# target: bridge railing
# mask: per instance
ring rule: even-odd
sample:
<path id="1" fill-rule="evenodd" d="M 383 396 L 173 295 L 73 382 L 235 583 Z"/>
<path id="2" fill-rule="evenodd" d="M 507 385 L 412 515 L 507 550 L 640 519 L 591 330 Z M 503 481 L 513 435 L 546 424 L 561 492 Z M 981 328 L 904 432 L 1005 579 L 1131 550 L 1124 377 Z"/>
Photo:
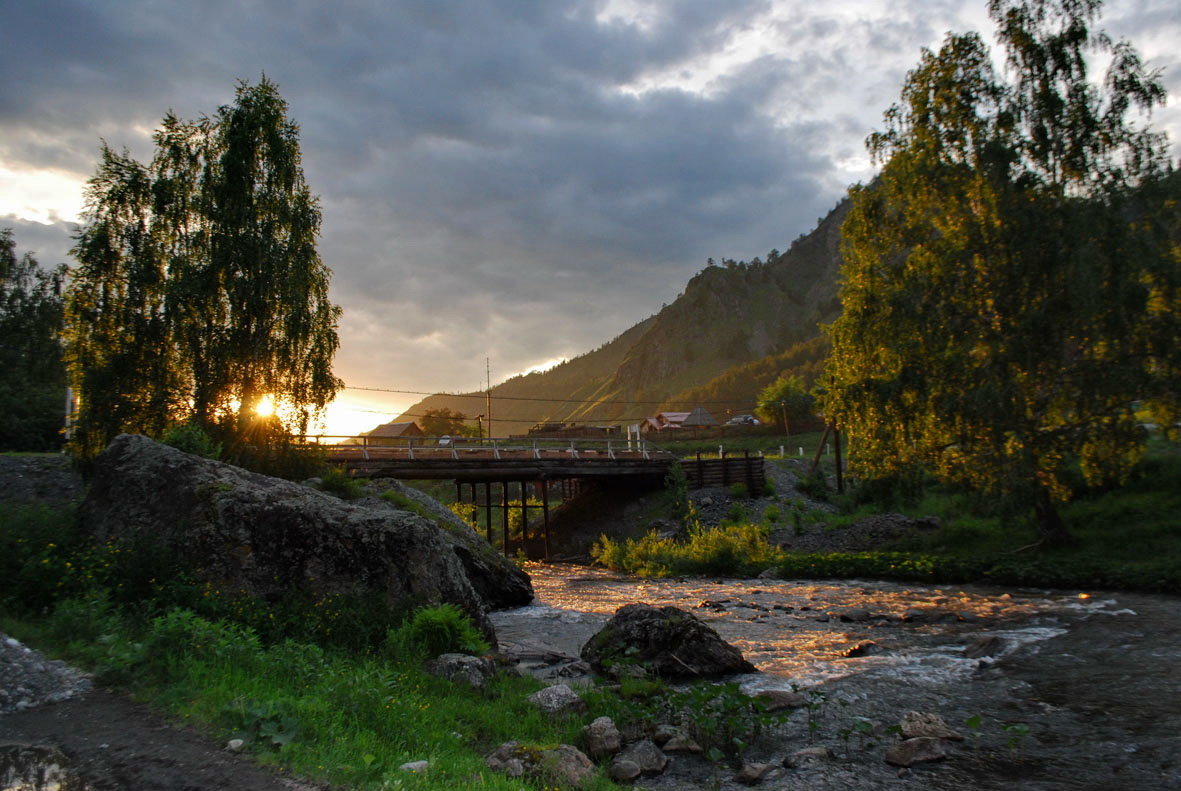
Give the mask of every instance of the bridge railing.
<path id="1" fill-rule="evenodd" d="M 517 458 L 552 459 L 558 456 L 572 458 L 641 459 L 645 460 L 673 458 L 672 454 L 658 448 L 646 440 L 621 438 L 607 439 L 484 438 L 462 437 L 419 437 L 393 438 L 318 434 L 293 437 L 295 444 L 325 447 L 332 455 L 359 456 L 364 459 L 377 458 L 438 459 L 490 458 L 495 459 Z"/>

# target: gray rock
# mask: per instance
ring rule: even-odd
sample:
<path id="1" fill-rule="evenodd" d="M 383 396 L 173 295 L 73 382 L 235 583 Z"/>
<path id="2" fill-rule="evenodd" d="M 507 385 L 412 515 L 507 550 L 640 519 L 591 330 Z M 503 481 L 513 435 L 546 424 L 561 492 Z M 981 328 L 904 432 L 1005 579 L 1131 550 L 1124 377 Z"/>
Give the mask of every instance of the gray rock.
<path id="1" fill-rule="evenodd" d="M 987 635 L 975 639 L 965 647 L 964 654 L 966 658 L 979 658 L 996 656 L 1004 653 L 1008 646 L 1007 640 L 994 635 Z"/>
<path id="2" fill-rule="evenodd" d="M 579 695 L 564 684 L 558 684 L 542 689 L 526 698 L 547 714 L 555 714 L 565 712 L 584 712 L 587 708 L 586 704 Z"/>
<path id="3" fill-rule="evenodd" d="M 684 733 L 678 733 L 663 744 L 661 748 L 665 753 L 702 754 L 704 750 L 701 745 Z"/>
<path id="4" fill-rule="evenodd" d="M 479 591 L 472 581 L 464 553 L 480 553 L 491 564 L 496 553 L 476 549 L 478 536 L 458 547 L 451 533 L 425 517 L 392 508 L 346 502 L 319 491 L 178 451 L 141 436 L 120 434 L 95 461 L 93 482 L 80 512 L 85 526 L 98 540 L 150 538 L 169 554 L 184 558 L 199 582 L 210 582 L 225 591 L 261 599 L 275 598 L 294 592 L 311 596 L 354 595 L 381 597 L 391 609 L 402 610 L 413 604 L 450 602 L 465 611 L 489 638 L 495 638 L 486 614 L 489 607 L 517 595 L 515 577 L 503 596 Z"/>
<path id="5" fill-rule="evenodd" d="M 613 782 L 620 783 L 627 783 L 633 781 L 641 775 L 641 771 L 639 766 L 630 760 L 623 760 L 616 758 L 612 762 L 608 768 L 608 776 Z"/>
<path id="6" fill-rule="evenodd" d="M 937 738 L 923 736 L 902 741 L 890 747 L 885 754 L 885 761 L 893 765 L 903 767 L 909 767 L 917 763 L 928 762 L 943 760 L 947 755 L 943 740 Z"/>
<path id="7" fill-rule="evenodd" d="M 840 621 L 847 622 L 864 622 L 870 620 L 872 616 L 868 610 L 861 608 L 848 608 L 846 609 L 832 612 L 829 616 L 836 616 Z"/>
<path id="8" fill-rule="evenodd" d="M 848 658 L 853 658 L 880 654 L 883 650 L 881 646 L 872 640 L 863 640 L 848 647 L 841 652 L 841 656 Z"/>
<path id="9" fill-rule="evenodd" d="M 658 746 L 662 746 L 671 739 L 685 735 L 684 731 L 680 728 L 667 722 L 664 722 L 657 725 L 652 735 L 652 739 Z"/>
<path id="10" fill-rule="evenodd" d="M 804 693 L 779 690 L 762 690 L 753 695 L 756 699 L 762 702 L 765 709 L 769 712 L 774 712 L 786 709 L 796 709 L 806 707 L 809 703 L 808 696 Z"/>
<path id="11" fill-rule="evenodd" d="M 617 761 L 631 762 L 639 767 L 641 773 L 648 776 L 659 774 L 665 770 L 669 761 L 668 757 L 650 740 L 644 739 L 629 746 L 615 757 Z"/>
<path id="12" fill-rule="evenodd" d="M 911 739 L 919 737 L 928 737 L 956 741 L 963 741 L 963 736 L 951 729 L 938 714 L 913 711 L 909 711 L 904 714 L 900 724 L 901 734 L 904 739 Z"/>
<path id="13" fill-rule="evenodd" d="M 229 740 L 226 744 L 225 749 L 231 752 L 240 752 L 243 748 L 245 743 L 243 739 L 236 738 Z"/>
<path id="14" fill-rule="evenodd" d="M 789 755 L 783 762 L 784 767 L 795 768 L 808 765 L 832 760 L 835 756 L 831 749 L 827 747 L 811 747 L 798 750 Z"/>
<path id="15" fill-rule="evenodd" d="M 515 778 L 526 776 L 546 782 L 555 782 L 564 787 L 581 788 L 593 779 L 595 770 L 593 763 L 583 753 L 573 746 L 564 744 L 551 748 L 523 745 L 516 741 L 511 741 L 502 745 L 484 759 L 489 768 Z"/>
<path id="16" fill-rule="evenodd" d="M 583 646 L 581 656 L 600 672 L 606 666 L 631 663 L 642 665 L 655 675 L 668 678 L 695 678 L 752 672 L 756 670 L 735 647 L 723 641 L 713 629 L 690 613 L 672 606 L 658 608 L 643 604 L 630 604 L 619 609 L 608 623 Z"/>
<path id="17" fill-rule="evenodd" d="M 424 773 L 429 767 L 429 762 L 425 760 L 420 760 L 418 761 L 407 762 L 399 766 L 399 770 L 416 774 Z"/>
<path id="18" fill-rule="evenodd" d="M 582 734 L 587 753 L 593 760 L 601 760 L 618 752 L 622 746 L 622 737 L 611 718 L 604 716 L 596 719 L 583 728 Z"/>
<path id="19" fill-rule="evenodd" d="M 755 785 L 759 783 L 771 772 L 774 767 L 770 764 L 766 763 L 744 763 L 740 770 L 734 777 L 734 781 L 747 785 Z"/>
<path id="20" fill-rule="evenodd" d="M 464 654 L 452 653 L 445 653 L 427 663 L 425 669 L 429 674 L 441 677 L 457 683 L 464 683 L 474 688 L 482 689 L 495 673 L 495 665 L 491 658 L 483 657 L 477 657 Z"/>

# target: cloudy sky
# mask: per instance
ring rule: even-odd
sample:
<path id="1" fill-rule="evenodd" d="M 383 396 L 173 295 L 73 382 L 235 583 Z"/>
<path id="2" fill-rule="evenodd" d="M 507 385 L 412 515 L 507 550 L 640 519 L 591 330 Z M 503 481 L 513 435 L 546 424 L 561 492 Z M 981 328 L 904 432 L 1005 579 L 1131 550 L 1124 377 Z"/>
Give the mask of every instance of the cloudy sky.
<path id="1" fill-rule="evenodd" d="M 982 0 L 388 0 L 331 4 L 314 0 L 0 0 L 0 227 L 13 227 L 19 251 L 33 250 L 42 263 L 68 262 L 69 236 L 81 218 L 83 182 L 94 172 L 101 139 L 146 161 L 151 155 L 150 135 L 168 110 L 193 119 L 231 101 L 236 80 L 276 80 L 301 131 L 305 173 L 325 212 L 320 254 L 333 271 L 333 298 L 345 309 L 336 371 L 349 385 L 411 391 L 468 391 L 481 388 L 489 358 L 493 381 L 593 349 L 672 300 L 708 257 L 745 259 L 786 247 L 838 201 L 848 185 L 871 174 L 862 142 L 894 100 L 921 47 L 937 47 L 947 30 L 990 30 Z M 1173 0 L 1113 0 L 1104 21 L 1108 31 L 1132 39 L 1177 98 L 1152 120 L 1181 139 L 1181 7 Z M 346 390 L 333 410 L 330 430 L 351 431 L 377 424 L 415 400 L 413 395 Z"/>

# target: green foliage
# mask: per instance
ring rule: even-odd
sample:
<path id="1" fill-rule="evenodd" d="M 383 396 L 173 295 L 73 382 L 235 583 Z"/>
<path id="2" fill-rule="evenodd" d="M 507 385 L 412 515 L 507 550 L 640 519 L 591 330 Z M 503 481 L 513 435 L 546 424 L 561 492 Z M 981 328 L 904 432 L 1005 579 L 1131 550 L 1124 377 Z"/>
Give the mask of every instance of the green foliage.
<path id="1" fill-rule="evenodd" d="M 363 482 L 349 476 L 344 467 L 338 466 L 330 466 L 321 473 L 319 488 L 324 491 L 328 492 L 346 500 L 356 499 L 363 494 Z M 385 492 L 383 496 L 392 492 Z"/>
<path id="2" fill-rule="evenodd" d="M 736 483 L 729 486 L 727 493 L 730 498 L 735 499 L 745 499 L 749 497 L 750 493 L 745 483 Z"/>
<path id="3" fill-rule="evenodd" d="M 72 253 L 78 261 L 65 297 L 65 334 L 71 383 L 79 397 L 73 447 L 82 458 L 91 458 L 122 430 L 162 436 L 172 425 L 190 423 L 232 434 L 233 442 L 220 438 L 233 455 L 250 457 L 262 402 L 273 399 L 283 429 L 301 434 L 341 386 L 330 371 L 340 310 L 328 300 L 329 273 L 314 249 L 320 226 L 320 209 L 303 178 L 296 125 L 286 118 L 287 107 L 274 84 L 264 78 L 257 85 L 239 84 L 234 104 L 221 107 L 214 116 L 192 124 L 167 115 L 155 135 L 156 154 L 149 166 L 103 146 L 101 162 L 86 191 L 86 220 Z M 253 457 L 259 465 L 286 462 L 268 448 Z"/>
<path id="4" fill-rule="evenodd" d="M 760 701 L 742 693 L 737 684 L 699 683 L 682 689 L 670 687 L 658 680 L 623 678 L 617 693 L 596 689 L 585 695 L 592 716 L 610 716 L 621 729 L 649 730 L 662 723 L 676 723 L 708 753 L 716 751 L 716 761 L 727 759 L 738 761 L 748 748 L 765 730 L 783 724 L 790 713 L 768 713 Z"/>
<path id="5" fill-rule="evenodd" d="M 938 53 L 926 52 L 868 146 L 884 168 L 874 183 L 851 190 L 853 206 L 842 230 L 842 315 L 829 329 L 834 348 L 828 371 L 837 379 L 824 404 L 851 438 L 853 470 L 869 478 L 921 468 L 1035 511 L 1047 539 L 1064 537 L 1058 507 L 1071 495 L 1071 468 L 1077 459 L 1089 483 L 1123 480 L 1138 458 L 1144 441 L 1135 416 L 1136 401 L 1157 403 L 1163 413 L 1178 414 L 1181 398 L 1175 385 L 1181 365 L 1181 275 L 1176 267 L 1177 179 L 1169 176 L 1163 137 L 1136 127 L 1128 117 L 1164 102 L 1159 74 L 1145 71 L 1133 47 L 1092 30 L 1100 3 L 1044 0 L 992 0 L 988 6 L 1008 61 L 1010 81 L 992 69 L 990 53 L 978 34 L 949 35 Z M 1102 88 L 1088 79 L 1088 50 L 1095 47 L 1110 63 Z"/>
<path id="6" fill-rule="evenodd" d="M 17 258 L 11 229 L 0 229 L 0 382 L 0 451 L 50 451 L 60 449 L 64 422 L 65 373 L 60 340 L 64 266 L 49 272 L 41 269 L 31 253 Z"/>
<path id="7" fill-rule="evenodd" d="M 389 632 L 386 642 L 386 650 L 391 656 L 417 657 L 429 659 L 444 653 L 461 653 L 481 655 L 491 650 L 489 644 L 472 624 L 470 618 L 453 604 L 442 604 L 437 606 L 421 608 L 404 624 Z"/>
<path id="8" fill-rule="evenodd" d="M 668 506 L 670 518 L 682 527 L 687 526 L 691 517 L 692 509 L 689 499 L 689 485 L 683 466 L 678 462 L 673 462 L 669 467 L 664 483 L 665 487 L 665 495 Z"/>
<path id="9" fill-rule="evenodd" d="M 442 436 L 465 436 L 476 433 L 476 428 L 467 426 L 467 416 L 462 413 L 450 409 L 446 407 L 427 409 L 419 420 L 420 427 L 427 436 L 437 437 Z"/>
<path id="10" fill-rule="evenodd" d="M 766 387 L 759 393 L 756 414 L 763 422 L 776 425 L 780 431 L 786 434 L 790 433 L 791 427 L 799 422 L 807 422 L 809 429 L 814 419 L 816 409 L 815 398 L 809 393 L 800 377 L 780 375 L 777 379 Z"/>
<path id="11" fill-rule="evenodd" d="M 684 574 L 750 576 L 778 562 L 782 551 L 768 542 L 765 529 L 761 526 L 752 524 L 728 525 L 712 529 L 696 524 L 690 527 L 683 542 L 671 538 L 663 539 L 653 530 L 640 539 L 627 539 L 621 543 L 602 535 L 590 551 L 594 561 L 608 568 L 646 576 L 659 577 Z"/>
<path id="12" fill-rule="evenodd" d="M 200 426 L 193 424 L 187 424 L 171 427 L 162 438 L 163 443 L 179 450 L 206 458 L 216 460 L 220 458 L 222 451 L 222 446 L 218 443 Z"/>

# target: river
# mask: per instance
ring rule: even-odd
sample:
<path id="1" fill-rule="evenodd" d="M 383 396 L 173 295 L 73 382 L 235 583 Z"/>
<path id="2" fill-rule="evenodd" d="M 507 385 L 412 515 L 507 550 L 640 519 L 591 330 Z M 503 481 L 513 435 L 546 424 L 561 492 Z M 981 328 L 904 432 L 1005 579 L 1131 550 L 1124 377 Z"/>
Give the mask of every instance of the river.
<path id="1" fill-rule="evenodd" d="M 804 690 L 817 702 L 805 716 L 794 716 L 786 728 L 751 748 L 748 759 L 776 763 L 803 747 L 830 747 L 835 757 L 778 771 L 760 787 L 771 789 L 917 788 L 924 789 L 1181 789 L 1181 604 L 1176 597 L 1136 594 L 948 586 L 932 587 L 883 582 L 634 578 L 584 566 L 532 564 L 528 569 L 537 595 L 533 605 L 492 616 L 504 649 L 538 658 L 531 668 L 540 675 L 563 673 L 559 655 L 573 657 L 619 606 L 634 602 L 679 606 L 704 619 L 761 671 L 733 679 L 749 694 L 763 689 Z M 886 729 L 909 710 L 937 713 L 964 736 L 946 760 L 901 771 L 882 760 L 885 747 L 895 739 Z M 704 787 L 703 762 L 681 758 L 665 776 L 643 780 L 642 787 L 663 791 Z M 852 726 L 871 722 L 877 735 L 864 740 Z M 710 777 L 721 788 L 741 788 L 722 776 Z"/>

